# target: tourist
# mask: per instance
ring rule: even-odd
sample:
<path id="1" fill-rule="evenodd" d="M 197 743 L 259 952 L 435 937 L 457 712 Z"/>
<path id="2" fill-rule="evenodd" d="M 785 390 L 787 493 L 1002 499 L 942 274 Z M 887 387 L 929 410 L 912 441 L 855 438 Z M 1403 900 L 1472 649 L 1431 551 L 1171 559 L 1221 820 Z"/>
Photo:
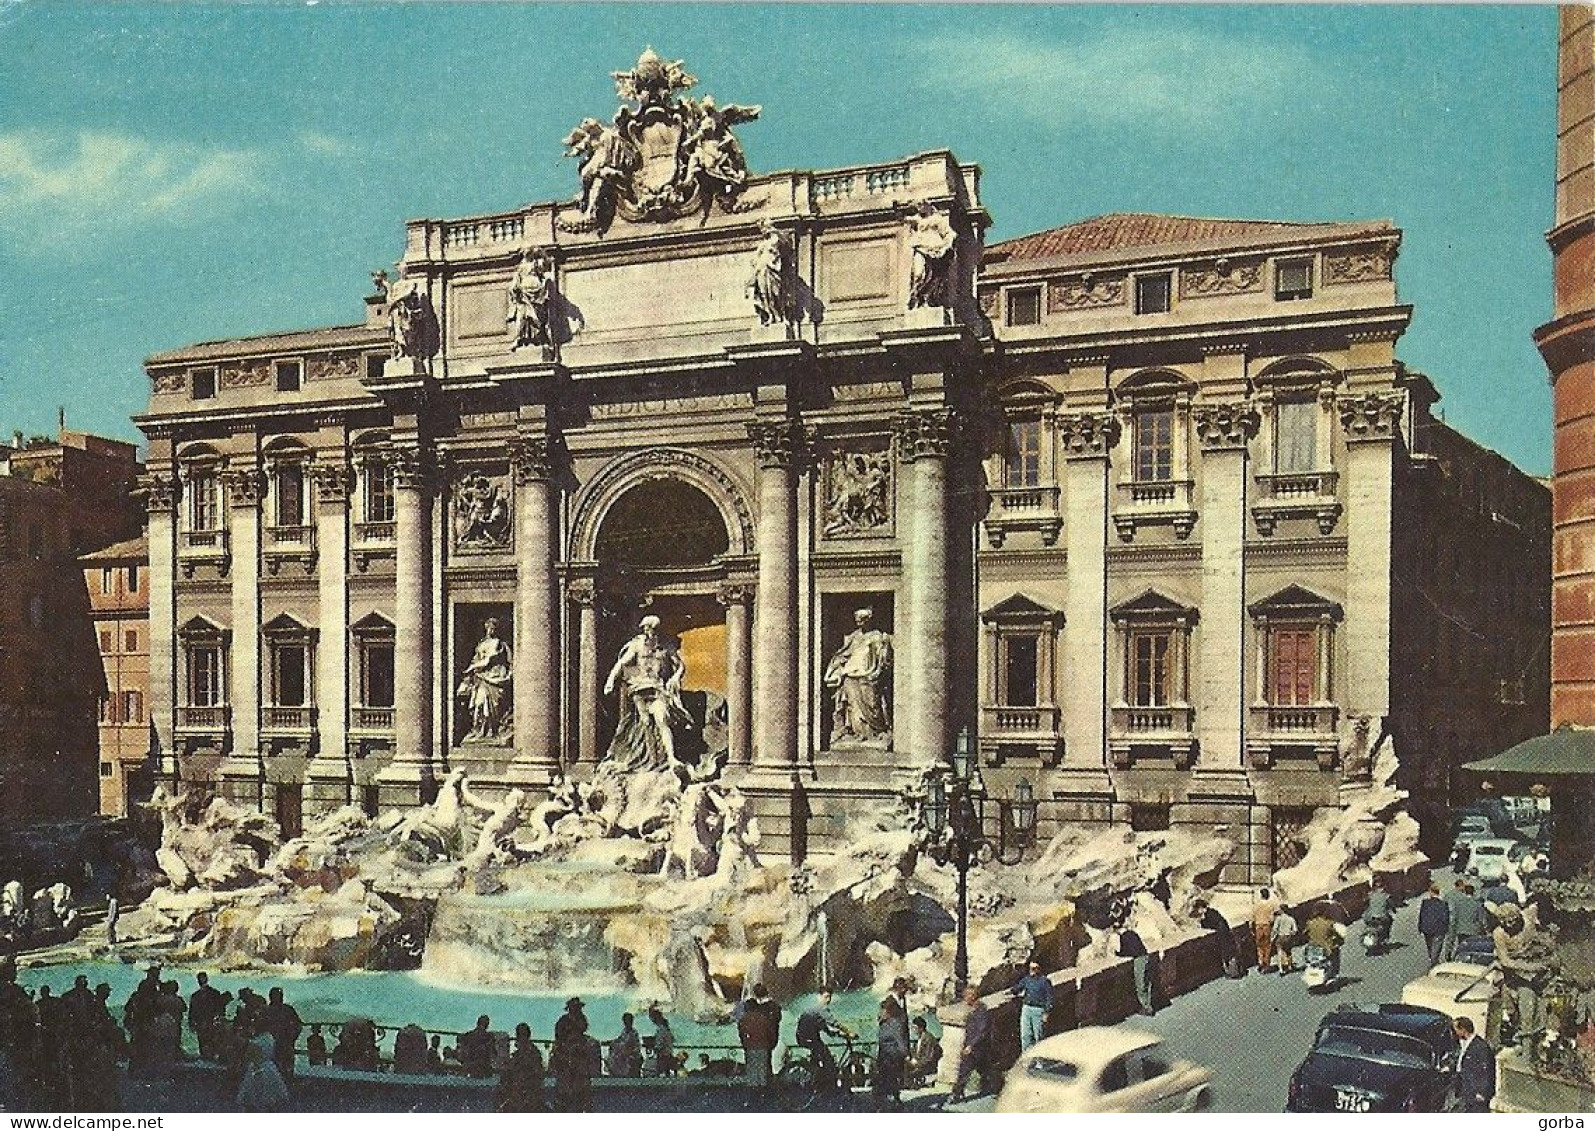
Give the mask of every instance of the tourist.
<path id="1" fill-rule="evenodd" d="M 114 947 L 117 943 L 117 930 L 120 909 L 117 897 L 113 894 L 108 898 L 105 923 L 106 927 L 107 943 Z"/>
<path id="2" fill-rule="evenodd" d="M 26 990 L 16 984 L 17 968 L 14 959 L 8 956 L 0 959 L 0 1053 L 6 1053 L 14 1071 L 24 1078 L 31 1067 L 37 1036 L 37 1013 L 32 999 Z"/>
<path id="3" fill-rule="evenodd" d="M 396 1074 L 423 1074 L 427 1072 L 427 1036 L 424 1030 L 414 1023 L 410 1023 L 401 1028 L 395 1036 L 393 1049 L 392 1068 Z"/>
<path id="4" fill-rule="evenodd" d="M 380 1068 L 380 1055 L 378 1051 L 375 1022 L 365 1018 L 353 1018 L 344 1022 L 332 1054 L 332 1064 L 337 1067 L 356 1071 L 377 1072 Z"/>
<path id="5" fill-rule="evenodd" d="M 186 1010 L 186 1005 L 180 995 L 178 981 L 168 980 L 162 983 L 160 992 L 156 1000 L 156 1016 L 151 1025 L 152 1040 L 165 1044 L 161 1055 L 167 1064 L 174 1065 L 183 1058 L 181 1036 Z"/>
<path id="6" fill-rule="evenodd" d="M 1454 889 L 1445 896 L 1450 914 L 1447 930 L 1444 959 L 1448 961 L 1455 958 L 1460 940 L 1484 934 L 1487 926 L 1487 916 L 1483 904 L 1473 893 L 1472 885 L 1464 878 L 1458 878 L 1455 883 Z"/>
<path id="7" fill-rule="evenodd" d="M 657 1005 L 650 1005 L 647 1015 L 654 1028 L 652 1039 L 652 1049 L 653 1055 L 650 1074 L 654 1076 L 671 1076 L 677 1071 L 673 1031 L 666 1017 Z"/>
<path id="8" fill-rule="evenodd" d="M 105 1003 L 109 995 L 109 985 L 103 985 L 79 1000 L 82 1012 L 77 1019 L 78 1028 L 71 1049 L 73 1109 L 85 1112 L 114 1112 L 122 1110 L 117 1079 L 118 1061 L 122 1047 L 121 1033 Z"/>
<path id="9" fill-rule="evenodd" d="M 1222 913 L 1205 901 L 1197 901 L 1193 906 L 1193 913 L 1198 917 L 1198 925 L 1204 930 L 1215 933 L 1216 948 L 1221 967 L 1225 975 L 1230 978 L 1239 978 L 1243 975 L 1231 925 Z"/>
<path id="10" fill-rule="evenodd" d="M 268 1003 L 262 1013 L 262 1023 L 264 1030 L 272 1035 L 275 1045 L 277 1067 L 285 1082 L 292 1081 L 295 1055 L 299 1035 L 303 1028 L 302 1020 L 296 1010 L 285 1001 L 283 991 L 278 987 L 272 987 L 269 992 Z"/>
<path id="11" fill-rule="evenodd" d="M 289 1102 L 288 1088 L 278 1068 L 279 1059 L 273 1036 L 258 1020 L 253 1025 L 245 1040 L 243 1071 L 236 1095 L 236 1102 L 241 1110 L 255 1112 L 272 1112 L 284 1110 Z"/>
<path id="12" fill-rule="evenodd" d="M 306 1052 L 308 1063 L 313 1067 L 325 1066 L 329 1060 L 328 1048 L 321 1025 L 311 1025 L 311 1030 L 306 1040 Z"/>
<path id="13" fill-rule="evenodd" d="M 801 1014 L 796 1025 L 796 1043 L 809 1053 L 817 1091 L 826 1091 L 834 1088 L 838 1085 L 836 1060 L 823 1039 L 827 1035 L 850 1038 L 852 1032 L 837 1022 L 830 1011 L 833 993 L 828 989 L 821 989 L 815 1005 Z"/>
<path id="14" fill-rule="evenodd" d="M 774 1049 L 779 1042 L 781 1007 L 771 999 L 764 984 L 758 982 L 753 989 L 753 996 L 743 1003 L 742 1014 L 738 1022 L 738 1036 L 743 1049 L 747 1083 L 751 1093 L 750 1098 L 768 1099 L 772 1083 L 772 1058 Z"/>
<path id="15" fill-rule="evenodd" d="M 543 1058 L 532 1038 L 529 1024 L 522 1022 L 516 1026 L 514 1050 L 500 1077 L 495 1094 L 495 1111 L 516 1113 L 539 1112 L 544 1110 L 542 1095 L 545 1073 Z"/>
<path id="16" fill-rule="evenodd" d="M 565 1011 L 556 1023 L 548 1067 L 555 1080 L 554 1110 L 561 1112 L 585 1112 L 591 1108 L 590 1056 L 587 1043 L 588 1023 L 584 1013 L 584 1004 L 580 998 L 574 997 L 567 1001 Z"/>
<path id="17" fill-rule="evenodd" d="M 36 1006 L 38 1017 L 38 1036 L 33 1077 L 36 1090 L 36 1098 L 43 1107 L 64 1110 L 71 1107 L 70 1036 L 70 1017 L 61 999 L 46 985 L 39 988 Z"/>
<path id="18" fill-rule="evenodd" d="M 1154 959 L 1138 932 L 1126 925 L 1119 932 L 1117 952 L 1119 957 L 1131 959 L 1132 982 L 1141 1016 L 1153 1016 L 1156 1010 L 1155 995 Z"/>
<path id="19" fill-rule="evenodd" d="M 1418 916 L 1418 929 L 1425 942 L 1429 964 L 1431 968 L 1443 961 L 1450 920 L 1450 908 L 1441 896 L 1439 884 L 1430 884 L 1426 893 L 1419 905 Z"/>
<path id="20" fill-rule="evenodd" d="M 430 1074 L 440 1074 L 446 1071 L 443 1052 L 441 1048 L 441 1035 L 432 1035 L 426 1051 L 426 1071 Z"/>
<path id="21" fill-rule="evenodd" d="M 1011 991 L 1013 996 L 1020 999 L 1020 1041 L 1021 1051 L 1028 1049 L 1044 1036 L 1045 1026 L 1053 1006 L 1053 988 L 1049 979 L 1042 974 L 1039 961 L 1032 958 L 1028 965 L 1028 973 L 1015 983 Z"/>
<path id="22" fill-rule="evenodd" d="M 882 999 L 878 1020 L 876 1069 L 873 1090 L 878 1110 L 887 1107 L 902 1109 L 901 1093 L 909 1047 L 908 1018 L 898 998 L 890 995 Z"/>
<path id="23" fill-rule="evenodd" d="M 915 1017 L 912 1022 L 911 1045 L 905 1072 L 905 1081 L 912 1087 L 925 1087 L 933 1079 L 942 1055 L 942 1046 L 929 1032 L 925 1017 Z"/>
<path id="24" fill-rule="evenodd" d="M 1466 1016 L 1459 1016 L 1454 1020 L 1453 1031 L 1458 1044 L 1452 1088 L 1463 1113 L 1488 1113 L 1496 1089 L 1496 1068 L 1494 1051 L 1484 1039 L 1476 1035 L 1474 1022 Z"/>
<path id="25" fill-rule="evenodd" d="M 124 1007 L 123 1022 L 131 1044 L 138 1057 L 136 1064 L 130 1065 L 130 1070 L 141 1071 L 144 1066 L 144 1054 L 148 1052 L 147 1027 L 154 1018 L 156 1010 L 156 1001 L 161 989 L 161 966 L 152 966 L 146 970 L 145 976 L 129 997 Z"/>
<path id="26" fill-rule="evenodd" d="M 1280 904 L 1269 888 L 1258 888 L 1258 897 L 1252 909 L 1252 927 L 1256 952 L 1257 968 L 1260 973 L 1266 973 L 1272 965 L 1273 938 L 1272 929 L 1273 920 Z"/>
<path id="27" fill-rule="evenodd" d="M 621 1032 L 609 1044 L 608 1074 L 615 1077 L 628 1078 L 640 1077 L 642 1073 L 642 1052 L 641 1037 L 636 1028 L 634 1015 L 629 1012 L 623 1014 Z"/>
<path id="28" fill-rule="evenodd" d="M 456 1040 L 456 1049 L 459 1061 L 466 1075 L 475 1078 L 488 1078 L 493 1075 L 492 1062 L 493 1049 L 489 1015 L 480 1015 L 473 1030 L 459 1035 Z"/>
<path id="29" fill-rule="evenodd" d="M 210 984 L 208 974 L 203 971 L 197 974 L 198 987 L 189 999 L 188 1019 L 189 1025 L 196 1038 L 200 1057 L 209 1060 L 216 1059 L 213 1048 L 213 1027 L 225 1013 L 227 999 L 225 995 Z"/>
<path id="30" fill-rule="evenodd" d="M 1295 970 L 1293 954 L 1300 928 L 1289 908 L 1282 902 L 1276 911 L 1271 929 L 1271 940 L 1273 945 L 1275 963 L 1278 974 L 1285 975 Z"/>

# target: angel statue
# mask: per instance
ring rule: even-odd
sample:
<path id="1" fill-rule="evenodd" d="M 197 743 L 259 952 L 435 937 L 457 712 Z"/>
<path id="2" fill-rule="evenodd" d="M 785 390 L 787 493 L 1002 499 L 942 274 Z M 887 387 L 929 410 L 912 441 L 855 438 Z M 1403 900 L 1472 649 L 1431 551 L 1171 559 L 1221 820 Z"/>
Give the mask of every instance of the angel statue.
<path id="1" fill-rule="evenodd" d="M 683 141 L 686 156 L 686 178 L 689 183 L 700 177 L 717 183 L 721 193 L 733 192 L 744 184 L 748 175 L 746 160 L 739 142 L 731 132 L 731 127 L 758 119 L 763 107 L 728 104 L 722 109 L 717 107 L 712 97 L 706 97 L 698 104 L 684 103 L 689 113 L 696 112 L 696 121 L 691 124 Z"/>
<path id="2" fill-rule="evenodd" d="M 630 136 L 633 114 L 629 107 L 623 106 L 616 110 L 612 125 L 604 126 L 595 119 L 586 117 L 564 140 L 567 155 L 580 159 L 581 194 L 578 206 L 588 218 L 595 219 L 612 212 L 617 194 L 641 164 L 640 152 Z"/>

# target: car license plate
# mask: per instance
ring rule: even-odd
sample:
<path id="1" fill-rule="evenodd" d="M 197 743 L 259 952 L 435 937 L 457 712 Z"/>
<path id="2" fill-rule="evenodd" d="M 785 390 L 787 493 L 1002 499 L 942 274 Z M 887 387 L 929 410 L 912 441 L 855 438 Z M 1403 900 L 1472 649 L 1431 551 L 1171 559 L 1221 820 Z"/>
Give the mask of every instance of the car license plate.
<path id="1" fill-rule="evenodd" d="M 1335 1098 L 1335 1110 L 1343 1112 L 1368 1112 L 1370 1107 L 1370 1099 L 1367 1095 L 1351 1091 L 1337 1090 Z"/>

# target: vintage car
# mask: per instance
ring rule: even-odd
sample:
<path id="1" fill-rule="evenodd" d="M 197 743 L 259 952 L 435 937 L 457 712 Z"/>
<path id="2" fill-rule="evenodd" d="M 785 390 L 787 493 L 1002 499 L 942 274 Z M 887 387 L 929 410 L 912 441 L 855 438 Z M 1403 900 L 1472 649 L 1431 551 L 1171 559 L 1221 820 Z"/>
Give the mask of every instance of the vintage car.
<path id="1" fill-rule="evenodd" d="M 1194 1064 L 1170 1058 L 1157 1035 L 1125 1027 L 1085 1027 L 1043 1039 L 1023 1053 L 1007 1077 L 994 1109 L 1001 1113 L 1180 1112 L 1209 1110 L 1212 1104 L 1211 1072 Z"/>
<path id="2" fill-rule="evenodd" d="M 1498 1043 L 1502 1006 L 1501 986 L 1502 974 L 1498 969 L 1462 961 L 1440 963 L 1403 987 L 1401 1000 L 1404 1004 L 1427 1007 L 1454 1017 L 1467 1016 L 1474 1024 L 1475 1030 L 1493 1045 Z"/>
<path id="3" fill-rule="evenodd" d="M 1286 1112 L 1439 1112 L 1447 1109 L 1457 1045 L 1452 1030 L 1452 1018 L 1439 1010 L 1405 1004 L 1343 1005 L 1322 1019 L 1312 1049 L 1290 1079 Z"/>
<path id="4" fill-rule="evenodd" d="M 1472 841 L 1469 845 L 1469 854 L 1465 873 L 1486 882 L 1500 881 L 1505 878 L 1509 865 L 1509 852 L 1517 842 L 1505 839 L 1483 839 Z"/>

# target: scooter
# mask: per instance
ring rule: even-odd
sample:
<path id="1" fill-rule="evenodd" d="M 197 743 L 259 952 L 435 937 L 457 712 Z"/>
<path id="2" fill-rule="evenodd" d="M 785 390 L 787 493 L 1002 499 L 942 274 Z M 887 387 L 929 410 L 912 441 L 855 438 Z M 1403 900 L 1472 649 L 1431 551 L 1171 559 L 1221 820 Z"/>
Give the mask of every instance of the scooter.
<path id="1" fill-rule="evenodd" d="M 1330 952 L 1314 944 L 1307 944 L 1303 950 L 1303 968 L 1301 974 L 1301 980 L 1309 992 L 1316 992 L 1328 986 L 1335 976 L 1334 963 Z"/>
<path id="2" fill-rule="evenodd" d="M 1390 919 L 1379 919 L 1365 922 L 1362 938 L 1362 944 L 1365 952 L 1369 954 L 1378 954 L 1388 945 L 1392 923 Z"/>

